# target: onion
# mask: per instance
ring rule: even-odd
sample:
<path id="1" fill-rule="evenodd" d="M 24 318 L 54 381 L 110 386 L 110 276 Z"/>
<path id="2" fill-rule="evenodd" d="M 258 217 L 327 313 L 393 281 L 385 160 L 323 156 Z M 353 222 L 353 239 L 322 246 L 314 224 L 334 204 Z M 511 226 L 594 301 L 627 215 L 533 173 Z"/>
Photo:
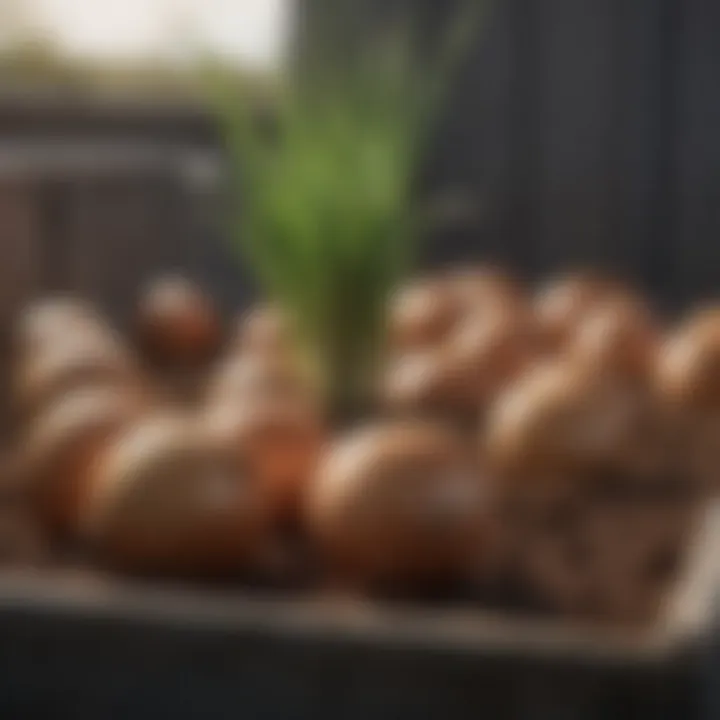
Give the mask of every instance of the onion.
<path id="1" fill-rule="evenodd" d="M 472 402 L 475 409 L 485 405 L 509 382 L 519 375 L 536 356 L 536 346 L 535 328 L 529 316 L 506 304 L 505 309 L 491 315 L 471 316 L 460 325 L 449 341 L 446 352 L 449 364 L 455 374 L 464 378 L 464 387 L 458 386 L 462 395 L 457 401 Z"/>
<path id="2" fill-rule="evenodd" d="M 556 360 L 543 363 L 533 368 L 499 396 L 488 414 L 484 444 L 489 461 L 499 474 L 511 481 L 518 481 L 522 484 L 555 479 L 566 481 L 569 477 L 580 483 L 584 474 L 605 462 L 613 455 L 634 417 L 633 399 L 620 387 L 565 361 Z"/>
<path id="3" fill-rule="evenodd" d="M 390 310 L 390 336 L 393 347 L 401 352 L 436 346 L 444 340 L 458 318 L 458 308 L 456 300 L 445 283 L 439 280 L 423 280 L 400 289 L 392 300 Z"/>
<path id="4" fill-rule="evenodd" d="M 713 490 L 720 485 L 720 308 L 708 307 L 696 312 L 667 338 L 659 354 L 654 379 L 658 400 L 678 440 L 684 468 L 693 481 Z"/>
<path id="5" fill-rule="evenodd" d="M 137 390 L 142 382 L 133 358 L 117 340 L 110 336 L 101 338 L 92 334 L 86 336 L 81 332 L 76 332 L 73 337 L 27 359 L 18 369 L 14 385 L 14 404 L 21 415 L 27 419 L 65 394 L 81 387 L 98 386 L 125 388 L 131 391 Z"/>
<path id="6" fill-rule="evenodd" d="M 15 347 L 20 360 L 24 360 L 36 353 L 51 350 L 57 343 L 65 344 L 71 341 L 77 341 L 78 336 L 85 337 L 105 337 L 107 333 L 105 323 L 91 306 L 78 299 L 69 297 L 54 297 L 40 300 L 29 304 L 20 315 L 14 327 Z"/>
<path id="7" fill-rule="evenodd" d="M 296 366 L 283 356 L 261 356 L 252 354 L 248 356 L 231 357 L 219 367 L 211 378 L 207 394 L 207 400 L 210 405 L 239 404 L 261 400 L 276 399 L 297 401 L 303 403 L 311 403 L 312 390 Z"/>
<path id="8" fill-rule="evenodd" d="M 551 282 L 540 291 L 535 300 L 534 309 L 548 348 L 552 350 L 562 349 L 567 341 L 574 333 L 589 311 L 615 289 L 609 282 L 588 274 L 577 273 Z"/>
<path id="9" fill-rule="evenodd" d="M 452 271 L 447 275 L 446 280 L 450 291 L 457 300 L 461 313 L 479 317 L 507 312 L 519 312 L 525 309 L 527 300 L 519 283 L 507 273 L 500 269 L 488 266 L 467 267 Z"/>
<path id="10" fill-rule="evenodd" d="M 258 354 L 264 356 L 287 356 L 290 352 L 290 332 L 286 316 L 277 308 L 273 306 L 261 306 L 253 309 L 249 312 L 242 315 L 239 324 L 237 336 L 235 340 L 235 349 L 244 354 Z"/>
<path id="11" fill-rule="evenodd" d="M 38 515 L 45 527 L 53 534 L 64 537 L 71 536 L 76 532 L 80 514 L 87 500 L 94 465 L 111 442 L 126 425 L 137 418 L 142 409 L 140 399 L 116 389 L 106 388 L 91 388 L 77 391 L 63 397 L 47 408 L 29 429 L 23 454 L 25 469 Z"/>
<path id="12" fill-rule="evenodd" d="M 596 303 L 595 307 L 589 310 L 570 340 L 568 351 L 577 361 L 598 372 L 608 372 L 623 380 L 646 383 L 654 365 L 660 344 L 660 333 L 652 313 L 643 302 L 633 297 L 617 295 Z"/>
<path id="13" fill-rule="evenodd" d="M 267 510 L 255 484 L 239 471 L 234 458 L 213 446 L 193 421 L 181 416 L 160 416 L 147 419 L 124 435 L 110 450 L 97 468 L 92 494 L 85 513 L 84 526 L 87 538 L 99 561 L 124 572 L 181 575 L 227 575 L 244 570 L 253 563 L 264 541 L 267 523 Z"/>
<path id="14" fill-rule="evenodd" d="M 320 417 L 313 406 L 290 399 L 268 397 L 242 403 L 221 403 L 209 408 L 205 420 L 205 428 L 212 440 L 235 455 L 241 468 L 262 490 L 276 518 L 283 521 L 297 518 L 299 505 L 312 475 L 315 471 L 324 439 L 324 432 Z"/>
<path id="15" fill-rule="evenodd" d="M 656 368 L 656 379 L 659 392 L 666 401 L 682 411 L 720 414 L 720 308 L 708 308 L 700 311 L 691 317 L 668 338 L 661 349 Z"/>
<path id="16" fill-rule="evenodd" d="M 137 313 L 138 330 L 141 344 L 152 359 L 163 364 L 187 366 L 205 362 L 212 357 L 220 345 L 222 332 L 221 326 L 214 303 L 198 286 L 181 277 L 166 277 L 157 280 L 149 286 L 141 298 Z"/>
<path id="17" fill-rule="evenodd" d="M 459 393 L 454 386 L 462 381 L 462 378 L 452 377 L 448 375 L 445 359 L 441 351 L 435 350 L 424 350 L 401 355 L 391 360 L 386 372 L 382 391 L 385 402 L 390 409 L 403 413 L 445 413 Z"/>
<path id="18" fill-rule="evenodd" d="M 385 586 L 397 587 L 456 578 L 475 560 L 488 535 L 484 480 L 467 459 L 456 437 L 441 426 L 413 421 L 381 424 L 362 428 L 343 438 L 326 455 L 308 496 L 307 517 L 309 531 L 337 575 L 349 582 L 368 587 Z"/>

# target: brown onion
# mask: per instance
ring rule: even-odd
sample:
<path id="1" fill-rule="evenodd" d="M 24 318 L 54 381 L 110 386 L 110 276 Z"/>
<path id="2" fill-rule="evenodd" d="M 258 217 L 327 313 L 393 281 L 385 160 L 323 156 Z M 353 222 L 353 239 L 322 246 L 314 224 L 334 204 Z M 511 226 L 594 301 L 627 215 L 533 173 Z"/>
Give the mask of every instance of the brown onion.
<path id="1" fill-rule="evenodd" d="M 720 308 L 706 308 L 693 315 L 668 338 L 661 350 L 657 365 L 656 379 L 659 392 L 667 402 L 686 412 L 707 412 L 720 414 Z"/>
<path id="2" fill-rule="evenodd" d="M 475 468 L 470 465 L 456 437 L 442 426 L 412 421 L 381 424 L 363 428 L 338 441 L 325 457 L 308 498 L 308 528 L 336 574 L 347 581 L 367 586 L 388 585 L 395 587 L 455 578 L 474 561 L 487 538 L 488 526 L 484 481 Z"/>
<path id="3" fill-rule="evenodd" d="M 462 315 L 470 314 L 476 317 L 507 312 L 517 312 L 526 307 L 527 299 L 520 284 L 508 273 L 498 268 L 487 266 L 474 267 L 470 266 L 452 271 L 445 277 L 450 291 L 456 298 Z"/>
<path id="4" fill-rule="evenodd" d="M 155 361 L 172 365 L 194 365 L 205 362 L 215 354 L 221 342 L 222 328 L 214 303 L 199 287 L 185 278 L 172 276 L 159 279 L 151 284 L 140 299 L 137 315 L 137 322 L 140 341 L 147 354 Z"/>
<path id="5" fill-rule="evenodd" d="M 80 515 L 89 495 L 94 465 L 119 432 L 142 412 L 142 404 L 139 398 L 115 388 L 90 388 L 76 391 L 62 398 L 46 409 L 30 428 L 23 454 L 24 468 L 38 516 L 49 532 L 61 536 L 71 536 L 76 532 Z"/>
<path id="6" fill-rule="evenodd" d="M 448 410 L 460 393 L 458 386 L 463 382 L 463 378 L 450 375 L 442 351 L 434 350 L 425 350 L 403 354 L 391 360 L 386 370 L 382 392 L 384 401 L 391 410 L 405 414 L 410 413 L 442 413 Z"/>
<path id="7" fill-rule="evenodd" d="M 390 335 L 393 346 L 400 351 L 414 350 L 435 346 L 444 340 L 458 318 L 458 306 L 455 298 L 445 282 L 436 279 L 416 282 L 399 290 L 391 301 L 390 312 Z"/>
<path id="8" fill-rule="evenodd" d="M 259 399 L 265 400 L 273 398 L 298 400 L 304 402 L 309 402 L 312 395 L 310 385 L 299 371 L 296 365 L 283 356 L 264 356 L 251 354 L 247 356 L 231 357 L 219 367 L 211 377 L 207 395 L 209 405 L 222 404 L 233 404 L 249 402 Z"/>
<path id="9" fill-rule="evenodd" d="M 273 306 L 266 305 L 251 309 L 248 313 L 243 314 L 240 320 L 237 335 L 234 344 L 234 349 L 244 354 L 258 354 L 264 356 L 287 356 L 291 350 L 290 331 L 285 313 Z"/>
<path id="10" fill-rule="evenodd" d="M 264 542 L 268 516 L 264 501 L 255 484 L 239 471 L 235 459 L 212 444 L 195 423 L 181 416 L 150 417 L 121 437 L 104 457 L 97 469 L 84 524 L 87 538 L 99 561 L 125 572 L 182 575 L 224 575 L 242 571 L 252 564 Z"/>
<path id="11" fill-rule="evenodd" d="M 519 375 L 537 355 L 536 331 L 530 316 L 506 306 L 504 311 L 478 317 L 471 316 L 453 333 L 446 350 L 449 365 L 453 368 L 455 373 L 465 378 L 465 388 L 461 389 L 466 402 L 471 401 L 476 408 L 483 406 L 499 393 L 505 385 Z"/>
<path id="12" fill-rule="evenodd" d="M 99 386 L 125 388 L 131 391 L 137 390 L 142 382 L 135 360 L 114 337 L 99 337 L 76 332 L 73 337 L 27 359 L 18 369 L 14 385 L 14 404 L 21 416 L 27 419 L 67 393 L 82 387 Z"/>
<path id="13" fill-rule="evenodd" d="M 666 340 L 659 354 L 655 375 L 655 387 L 659 404 L 674 432 L 685 471 L 697 484 L 714 491 L 720 484 L 720 309 L 709 307 L 697 311 Z"/>
<path id="14" fill-rule="evenodd" d="M 240 403 L 220 403 L 210 408 L 205 418 L 205 429 L 212 440 L 235 455 L 239 465 L 251 480 L 259 486 L 267 497 L 274 516 L 281 520 L 297 518 L 299 505 L 310 480 L 315 471 L 324 440 L 324 431 L 320 416 L 313 406 L 288 398 L 269 397 Z"/>
<path id="15" fill-rule="evenodd" d="M 624 389 L 570 363 L 558 360 L 544 363 L 533 368 L 501 394 L 490 410 L 483 442 L 489 459 L 501 475 L 527 483 L 535 482 L 534 478 L 564 479 L 576 477 L 580 483 L 585 472 L 606 461 L 616 450 L 634 416 L 634 398 L 628 396 Z"/>
<path id="16" fill-rule="evenodd" d="M 574 333 L 589 311 L 615 288 L 607 281 L 589 274 L 577 273 L 550 282 L 540 290 L 535 299 L 534 310 L 548 348 L 552 351 L 562 349 L 567 341 Z"/>
<path id="17" fill-rule="evenodd" d="M 599 372 L 608 372 L 623 380 L 644 382 L 648 380 L 657 356 L 661 335 L 653 314 L 646 304 L 634 297 L 617 295 L 598 302 L 587 313 L 571 338 L 568 351 L 576 360 Z"/>
<path id="18" fill-rule="evenodd" d="M 21 313 L 15 325 L 15 348 L 20 359 L 24 360 L 36 353 L 51 350 L 56 343 L 65 344 L 77 340 L 78 336 L 105 336 L 107 332 L 107 325 L 92 306 L 74 297 L 50 297 L 30 303 Z"/>

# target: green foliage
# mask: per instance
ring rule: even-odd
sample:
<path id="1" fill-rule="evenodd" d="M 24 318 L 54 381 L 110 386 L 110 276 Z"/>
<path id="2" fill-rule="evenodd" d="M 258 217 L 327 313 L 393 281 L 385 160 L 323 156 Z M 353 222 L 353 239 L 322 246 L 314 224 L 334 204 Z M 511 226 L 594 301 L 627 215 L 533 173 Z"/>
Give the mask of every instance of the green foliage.
<path id="1" fill-rule="evenodd" d="M 298 346 L 326 395 L 331 410 L 342 412 L 367 404 L 384 347 L 388 296 L 410 266 L 424 220 L 414 200 L 414 184 L 432 126 L 448 83 L 473 34 L 478 6 L 475 2 L 451 26 L 437 55 L 428 61 L 417 48 L 417 36 L 410 23 L 394 26 L 390 33 L 365 45 L 362 52 L 345 53 L 331 42 L 316 45 L 312 64 L 301 74 L 275 88 L 270 122 L 259 122 L 255 112 L 259 103 L 221 73 L 211 73 L 213 94 L 237 174 L 239 203 L 235 220 L 237 243 L 269 294 L 290 312 L 297 332 Z"/>

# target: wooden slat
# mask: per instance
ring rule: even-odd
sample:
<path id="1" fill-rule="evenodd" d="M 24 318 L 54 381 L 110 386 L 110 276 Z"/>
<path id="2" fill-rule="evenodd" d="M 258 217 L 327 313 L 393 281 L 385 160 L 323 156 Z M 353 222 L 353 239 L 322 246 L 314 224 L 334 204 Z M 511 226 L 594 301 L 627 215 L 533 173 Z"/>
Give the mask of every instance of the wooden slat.
<path id="1" fill-rule="evenodd" d="M 234 224 L 240 220 L 242 208 L 241 198 L 235 196 L 232 190 L 224 187 L 224 169 L 218 157 L 209 156 L 203 159 L 204 168 L 196 165 L 198 158 L 190 157 L 181 165 L 181 191 L 177 196 L 177 201 L 184 204 L 183 210 L 175 215 L 184 222 L 184 230 L 188 235 L 188 266 L 194 278 L 211 292 L 220 309 L 226 317 L 233 317 L 252 302 L 257 295 L 258 289 L 239 246 L 239 229 Z"/>
<path id="2" fill-rule="evenodd" d="M 68 284 L 76 291 L 92 298 L 123 326 L 130 322 L 134 301 L 142 285 L 156 274 L 187 267 L 187 249 L 183 237 L 171 231 L 172 213 L 178 209 L 171 206 L 174 184 L 165 172 L 159 171 L 124 174 L 117 177 L 77 178 L 70 182 L 67 239 L 67 252 L 72 258 Z"/>
<path id="3" fill-rule="evenodd" d="M 513 211 L 511 186 L 512 180 L 513 125 L 510 118 L 513 108 L 513 85 L 517 71 L 515 64 L 514 8 L 512 3 L 502 3 L 494 6 L 477 32 L 479 40 L 467 59 L 465 69 L 458 77 L 429 167 L 430 202 L 437 202 L 444 208 L 442 221 L 437 229 L 437 239 L 428 254 L 433 261 L 451 261 L 470 257 L 517 264 L 517 249 L 510 236 L 510 218 Z"/>
<path id="4" fill-rule="evenodd" d="M 560 266 L 579 264 L 614 267 L 622 263 L 622 250 L 618 243 L 613 191 L 613 170 L 617 155 L 615 116 L 616 93 L 614 59 L 617 28 L 616 3 L 605 0 L 546 0 L 537 16 L 542 44 L 542 73 L 540 84 L 541 175 L 537 184 L 538 220 L 537 252 L 540 270 L 551 271 Z"/>
<path id="5" fill-rule="evenodd" d="M 615 152 L 612 179 L 614 226 L 613 246 L 618 253 L 618 268 L 654 295 L 657 300 L 672 303 L 670 287 L 673 269 L 669 261 L 671 247 L 667 224 L 662 218 L 668 203 L 667 192 L 673 125 L 671 121 L 674 86 L 672 81 L 673 39 L 674 28 L 668 24 L 668 6 L 676 0 L 636 0 L 616 3 L 616 22 L 617 32 L 613 48 L 615 84 L 614 122 Z"/>
<path id="6" fill-rule="evenodd" d="M 678 204 L 674 240 L 674 263 L 677 269 L 677 295 L 684 301 L 706 296 L 720 297 L 720 93 L 717 86 L 720 72 L 720 5 L 713 0 L 683 0 L 680 28 L 682 43 L 679 71 L 679 94 L 677 153 L 677 182 L 676 191 Z"/>
<path id="7" fill-rule="evenodd" d="M 0 181 L 0 323 L 6 324 L 26 299 L 34 293 L 39 281 L 37 260 L 39 231 L 36 187 L 28 180 L 6 180 Z"/>

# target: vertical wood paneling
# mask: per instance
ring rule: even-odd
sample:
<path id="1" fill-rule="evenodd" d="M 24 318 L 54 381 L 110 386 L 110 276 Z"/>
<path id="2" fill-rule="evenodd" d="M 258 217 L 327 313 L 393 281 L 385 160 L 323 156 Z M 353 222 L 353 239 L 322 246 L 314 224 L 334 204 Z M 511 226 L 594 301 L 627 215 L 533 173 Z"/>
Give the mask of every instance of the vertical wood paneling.
<path id="1" fill-rule="evenodd" d="M 161 169 L 141 169 L 136 173 L 125 171 L 118 176 L 108 175 L 75 179 L 69 192 L 72 202 L 69 212 L 68 242 L 72 256 L 72 287 L 96 300 L 124 327 L 130 321 L 134 302 L 143 284 L 157 274 L 187 268 L 187 245 L 184 234 L 176 232 L 176 225 L 182 226 L 182 200 L 174 206 L 174 181 Z"/>
<path id="2" fill-rule="evenodd" d="M 30 180 L 21 178 L 3 178 L 0 182 L 0 321 L 6 323 L 27 298 L 33 294 L 39 282 L 39 219 L 37 211 L 37 197 Z"/>
<path id="3" fill-rule="evenodd" d="M 516 72 L 515 62 L 514 7 L 512 3 L 500 3 L 494 5 L 478 30 L 478 41 L 458 79 L 428 170 L 430 178 L 429 202 L 437 202 L 447 210 L 436 229 L 439 240 L 429 253 L 432 260 L 452 261 L 472 256 L 516 264 L 517 250 L 510 235 L 509 219 L 513 211 L 512 198 L 512 136 L 513 84 Z"/>
<path id="4" fill-rule="evenodd" d="M 614 133 L 617 141 L 612 178 L 614 229 L 613 245 L 618 252 L 619 269 L 658 297 L 667 292 L 670 269 L 668 263 L 670 248 L 666 223 L 658 221 L 661 207 L 668 202 L 666 195 L 668 161 L 672 143 L 670 116 L 673 112 L 672 51 L 672 27 L 667 26 L 666 7 L 669 0 L 635 0 L 616 4 L 617 34 L 614 45 L 614 76 L 616 87 L 614 107 Z"/>
<path id="5" fill-rule="evenodd" d="M 676 291 L 681 301 L 706 296 L 720 297 L 720 20 L 720 4 L 714 0 L 682 0 L 681 51 L 679 71 L 679 89 L 676 196 L 678 204 L 674 238 L 674 262 L 676 270 Z"/>
<path id="6" fill-rule="evenodd" d="M 32 185 L 27 179 L 11 179 L 3 178 L 0 182 L 0 431 L 4 443 L 10 418 L 8 413 L 12 362 L 11 331 L 16 314 L 38 286 L 39 232 L 36 200 Z"/>
<path id="7" fill-rule="evenodd" d="M 510 92 L 511 96 L 509 121 L 510 131 L 508 136 L 510 163 L 506 224 L 508 241 L 512 244 L 516 268 L 522 270 L 528 279 L 536 278 L 544 262 L 539 255 L 541 248 L 538 218 L 539 218 L 538 185 L 541 179 L 541 167 L 542 155 L 540 151 L 543 132 L 540 113 L 542 108 L 541 98 L 543 70 L 542 55 L 543 45 L 539 30 L 541 24 L 539 16 L 543 9 L 533 0 L 503 0 L 510 14 L 512 24 L 511 35 L 513 46 L 513 72 Z"/>
<path id="8" fill-rule="evenodd" d="M 224 167 L 217 156 L 213 165 L 213 156 L 193 155 L 181 162 L 181 186 L 177 201 L 183 204 L 182 215 L 188 237 L 188 261 L 193 277 L 205 287 L 211 290 L 215 300 L 225 316 L 231 317 L 247 306 L 255 295 L 256 288 L 249 270 L 242 261 L 235 223 L 239 222 L 242 210 L 240 199 L 224 183 Z"/>
<path id="9" fill-rule="evenodd" d="M 433 263 L 468 258 L 499 260 L 535 277 L 576 264 L 606 266 L 626 273 L 672 305 L 720 290 L 720 97 L 717 88 L 720 66 L 720 4 L 706 0 L 497 0 L 456 88 L 428 168 L 430 198 L 449 199 L 449 218 L 427 253 Z M 158 163 L 66 177 L 62 173 L 29 179 L 8 177 L 0 186 L 1 261 L 0 314 L 35 288 L 50 291 L 73 289 L 95 297 L 122 321 L 128 320 L 132 300 L 143 281 L 159 272 L 180 269 L 210 286 L 226 310 L 248 301 L 250 294 L 248 273 L 239 268 L 219 218 L 223 212 L 213 198 L 186 184 L 174 162 L 158 152 Z M 401 0 L 393 4 L 430 7 L 431 31 L 456 3 Z M 381 0 L 347 0 L 364 5 L 363 18 L 376 14 L 379 25 L 387 25 L 389 9 Z M 107 133 L 123 137 L 121 118 L 105 118 Z M 47 117 L 47 137 L 57 132 L 52 117 Z M 189 150 L 177 147 L 178 157 Z"/>
<path id="10" fill-rule="evenodd" d="M 617 100 L 614 67 L 617 32 L 616 2 L 607 0 L 535 0 L 542 10 L 537 14 L 542 54 L 542 72 L 538 97 L 541 104 L 539 118 L 541 133 L 541 174 L 536 188 L 538 207 L 537 230 L 537 253 L 542 271 L 570 264 L 615 267 L 622 262 L 621 248 L 617 242 L 617 220 L 614 207 L 613 172 L 618 150 L 616 133 L 615 112 Z"/>

